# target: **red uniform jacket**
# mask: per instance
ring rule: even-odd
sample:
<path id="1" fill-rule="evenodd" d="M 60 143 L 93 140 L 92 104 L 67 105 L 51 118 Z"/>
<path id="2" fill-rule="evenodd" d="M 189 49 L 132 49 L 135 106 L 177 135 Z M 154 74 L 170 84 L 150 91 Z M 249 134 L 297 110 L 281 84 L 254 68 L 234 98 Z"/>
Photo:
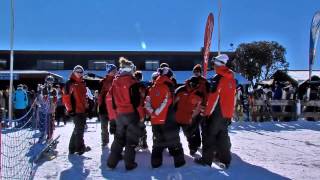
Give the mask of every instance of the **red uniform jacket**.
<path id="1" fill-rule="evenodd" d="M 67 111 L 70 112 L 81 113 L 85 113 L 88 106 L 86 96 L 86 87 L 84 82 L 82 78 L 78 78 L 72 73 L 70 77 L 69 81 L 67 81 L 65 91 L 63 96 L 62 99 Z"/>
<path id="2" fill-rule="evenodd" d="M 164 124 L 166 120 L 169 107 L 172 104 L 173 100 L 173 95 L 169 87 L 169 86 L 173 86 L 173 84 L 171 80 L 166 76 L 159 76 L 156 80 L 154 84 L 149 90 L 148 95 L 146 98 L 145 103 L 145 107 L 147 111 L 151 116 L 151 122 L 153 125 L 158 124 Z"/>
<path id="3" fill-rule="evenodd" d="M 201 93 L 202 95 L 202 105 L 205 105 L 207 101 L 207 98 L 209 90 L 209 84 L 207 80 L 207 79 L 202 76 L 200 76 L 198 77 L 199 81 L 199 86 L 197 87 L 197 91 Z M 187 79 L 186 84 L 188 84 L 189 80 L 188 81 Z"/>
<path id="4" fill-rule="evenodd" d="M 175 101 L 177 101 L 176 107 L 177 107 L 175 115 L 176 119 L 177 122 L 181 124 L 191 124 L 192 120 L 192 118 L 197 114 L 195 113 L 199 107 L 201 102 L 202 102 L 202 98 L 200 94 L 197 90 L 198 89 L 191 89 L 187 84 L 183 86 L 179 88 L 178 87 L 175 97 Z"/>
<path id="5" fill-rule="evenodd" d="M 236 82 L 234 78 L 234 74 L 230 69 L 225 66 L 221 66 L 216 68 L 216 73 L 221 76 L 221 77 L 217 85 L 217 89 L 213 92 L 208 93 L 208 99 L 207 104 L 205 108 L 205 115 L 208 116 L 212 114 L 217 104 L 217 102 L 221 102 L 219 104 L 221 108 L 223 118 L 229 118 L 231 119 L 233 117 L 235 101 L 236 86 Z"/>
<path id="6" fill-rule="evenodd" d="M 137 111 L 139 113 L 140 119 L 144 118 L 144 111 L 141 100 L 141 96 L 139 92 L 139 82 L 130 74 L 125 73 L 115 77 L 115 78 L 106 98 L 108 112 L 109 118 L 110 120 L 114 120 L 116 119 L 118 114 L 132 113 Z"/>
<path id="7" fill-rule="evenodd" d="M 112 84 L 114 77 L 115 76 L 111 76 L 107 75 L 106 76 L 101 82 L 102 85 L 101 90 L 99 93 L 98 100 L 98 106 L 101 107 L 107 111 L 106 102 L 106 98 L 107 94 L 109 91 L 112 85 Z M 101 108 L 100 110 L 102 110 Z"/>

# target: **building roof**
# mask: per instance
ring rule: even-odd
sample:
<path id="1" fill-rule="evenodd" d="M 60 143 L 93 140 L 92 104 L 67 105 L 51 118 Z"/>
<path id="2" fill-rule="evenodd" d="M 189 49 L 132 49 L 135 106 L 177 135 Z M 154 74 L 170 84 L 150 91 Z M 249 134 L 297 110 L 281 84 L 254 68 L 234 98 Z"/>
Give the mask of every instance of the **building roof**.
<path id="1" fill-rule="evenodd" d="M 59 51 L 55 50 L 54 51 L 46 50 L 15 50 L 14 53 L 16 54 L 33 55 L 31 54 L 40 55 L 44 55 L 48 54 L 49 55 L 53 54 L 58 55 L 109 55 L 120 55 L 124 56 L 129 55 L 198 55 L 203 53 L 199 50 L 200 51 L 73 51 L 63 50 Z M 11 52 L 8 50 L 0 50 L 0 54 L 8 54 Z M 224 54 L 232 55 L 234 53 L 232 52 L 225 51 Z M 210 52 L 211 55 L 216 54 L 219 52 L 214 51 L 216 52 Z"/>
<path id="2" fill-rule="evenodd" d="M 58 82 L 62 82 L 63 81 L 63 77 L 57 74 L 50 72 L 46 71 L 32 70 L 14 70 L 13 73 L 13 78 L 14 80 L 30 78 L 40 78 L 44 79 L 47 75 L 51 75 L 55 77 L 54 78 L 58 80 Z M 0 73 L 0 79 L 3 80 L 10 80 L 10 71 L 6 70 L 1 70 Z"/>
<path id="3" fill-rule="evenodd" d="M 288 70 L 287 73 L 290 77 L 296 80 L 299 84 L 304 81 L 309 79 L 309 70 Z M 320 70 L 313 70 L 312 72 L 312 76 L 316 76 L 320 77 Z"/>

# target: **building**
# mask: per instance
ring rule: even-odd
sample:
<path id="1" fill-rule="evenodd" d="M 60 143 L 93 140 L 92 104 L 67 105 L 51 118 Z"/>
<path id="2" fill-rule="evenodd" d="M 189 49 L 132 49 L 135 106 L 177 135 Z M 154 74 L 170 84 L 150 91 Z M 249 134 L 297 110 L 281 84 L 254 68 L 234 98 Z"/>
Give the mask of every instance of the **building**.
<path id="1" fill-rule="evenodd" d="M 80 64 L 87 70 L 105 70 L 105 63 L 110 63 L 117 64 L 119 57 L 123 56 L 134 62 L 138 70 L 156 70 L 160 64 L 164 62 L 169 64 L 171 68 L 175 71 L 191 70 L 195 64 L 201 64 L 203 59 L 202 52 L 168 51 L 28 51 L 18 50 L 14 52 L 14 69 L 17 70 L 71 70 L 75 65 Z M 8 70 L 10 63 L 10 51 L 6 50 L 0 50 L 0 70 Z M 210 57 L 217 55 L 217 53 L 213 52 Z M 226 52 L 231 56 L 233 54 Z"/>
<path id="2" fill-rule="evenodd" d="M 203 56 L 201 51 L 196 52 L 176 51 L 30 51 L 18 50 L 14 52 L 14 70 L 23 71 L 37 70 L 46 71 L 62 76 L 65 79 L 67 79 L 75 65 L 82 65 L 85 69 L 87 73 L 95 74 L 101 77 L 105 76 L 105 67 L 106 63 L 112 63 L 118 65 L 118 61 L 119 57 L 125 57 L 134 62 L 138 70 L 142 70 L 145 82 L 151 80 L 151 74 L 159 67 L 161 63 L 168 63 L 173 70 L 178 83 L 182 83 L 191 76 L 194 65 L 198 64 L 202 64 Z M 5 71 L 10 69 L 10 51 L 6 50 L 0 50 L 0 70 Z M 228 54 L 231 59 L 233 58 L 233 53 L 229 52 L 222 52 Z M 243 82 L 247 81 L 239 75 L 236 76 L 240 78 L 239 81 Z M 217 52 L 211 52 L 210 58 L 217 55 Z M 210 76 L 213 74 L 210 71 Z"/>

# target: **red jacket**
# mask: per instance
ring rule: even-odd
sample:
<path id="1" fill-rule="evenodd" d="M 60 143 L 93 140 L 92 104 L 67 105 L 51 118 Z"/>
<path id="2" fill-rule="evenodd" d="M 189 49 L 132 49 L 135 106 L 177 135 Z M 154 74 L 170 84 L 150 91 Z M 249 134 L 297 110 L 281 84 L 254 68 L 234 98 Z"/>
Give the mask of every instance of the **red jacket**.
<path id="1" fill-rule="evenodd" d="M 217 88 L 214 92 L 210 92 L 208 95 L 208 99 L 207 104 L 205 108 L 205 115 L 208 116 L 212 114 L 216 106 L 218 101 L 220 102 L 219 104 L 221 108 L 223 118 L 229 118 L 231 119 L 233 117 L 235 101 L 236 86 L 236 82 L 234 77 L 234 73 L 228 68 L 226 66 L 216 67 L 216 73 L 221 76 L 221 77 L 218 83 Z"/>
<path id="2" fill-rule="evenodd" d="M 209 84 L 206 78 L 202 76 L 200 76 L 198 77 L 199 81 L 199 86 L 197 87 L 197 91 L 201 93 L 202 95 L 202 105 L 205 105 L 207 101 L 207 98 L 209 90 Z M 190 80 L 187 80 L 186 83 L 187 85 Z"/>
<path id="3" fill-rule="evenodd" d="M 78 78 L 72 73 L 70 77 L 69 81 L 67 81 L 65 91 L 63 96 L 62 99 L 67 111 L 70 112 L 81 113 L 85 113 L 88 106 L 86 96 L 86 86 L 82 78 Z"/>
<path id="4" fill-rule="evenodd" d="M 132 113 L 137 111 L 139 113 L 140 119 L 144 118 L 144 111 L 141 100 L 141 96 L 139 92 L 139 82 L 130 74 L 125 73 L 115 77 L 115 78 L 106 98 L 108 114 L 110 120 L 114 120 L 116 119 L 118 114 Z"/>
<path id="5" fill-rule="evenodd" d="M 179 88 L 176 93 L 175 97 L 175 101 L 177 101 L 176 107 L 177 105 L 176 114 L 175 112 L 176 121 L 181 124 L 191 124 L 192 120 L 192 118 L 196 115 L 197 115 L 196 111 L 199 113 L 200 112 L 196 110 L 200 108 L 199 107 L 201 102 L 202 102 L 202 98 L 197 89 L 191 89 L 186 83 L 186 85 Z"/>
<path id="6" fill-rule="evenodd" d="M 170 90 L 169 86 L 173 86 L 173 84 L 171 80 L 166 76 L 159 76 L 156 80 L 154 84 L 149 90 L 148 95 L 146 98 L 145 103 L 145 107 L 147 111 L 151 116 L 151 121 L 152 125 L 159 124 L 164 124 L 166 120 L 169 107 L 172 104 L 173 100 L 173 95 L 171 91 Z"/>
<path id="7" fill-rule="evenodd" d="M 114 77 L 114 76 L 105 75 L 107 76 L 100 82 L 102 86 L 98 96 L 97 103 L 98 101 L 99 110 L 104 112 L 107 111 L 106 102 L 106 98 L 107 94 L 109 91 L 112 85 L 112 84 Z"/>

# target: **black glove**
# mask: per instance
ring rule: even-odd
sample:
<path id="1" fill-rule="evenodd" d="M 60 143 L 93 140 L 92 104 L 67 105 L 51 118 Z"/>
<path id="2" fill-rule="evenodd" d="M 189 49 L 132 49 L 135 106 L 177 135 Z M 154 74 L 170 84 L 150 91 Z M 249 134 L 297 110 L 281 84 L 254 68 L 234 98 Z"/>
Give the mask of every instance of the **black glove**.
<path id="1" fill-rule="evenodd" d="M 114 120 L 110 120 L 110 124 L 109 129 L 110 134 L 115 134 L 116 130 L 116 121 Z"/>
<path id="2" fill-rule="evenodd" d="M 226 122 L 227 122 L 227 126 L 230 126 L 232 122 L 231 119 L 227 119 Z"/>
<path id="3" fill-rule="evenodd" d="M 74 111 L 70 111 L 66 114 L 69 114 L 67 115 L 71 117 L 75 116 L 75 112 Z"/>

